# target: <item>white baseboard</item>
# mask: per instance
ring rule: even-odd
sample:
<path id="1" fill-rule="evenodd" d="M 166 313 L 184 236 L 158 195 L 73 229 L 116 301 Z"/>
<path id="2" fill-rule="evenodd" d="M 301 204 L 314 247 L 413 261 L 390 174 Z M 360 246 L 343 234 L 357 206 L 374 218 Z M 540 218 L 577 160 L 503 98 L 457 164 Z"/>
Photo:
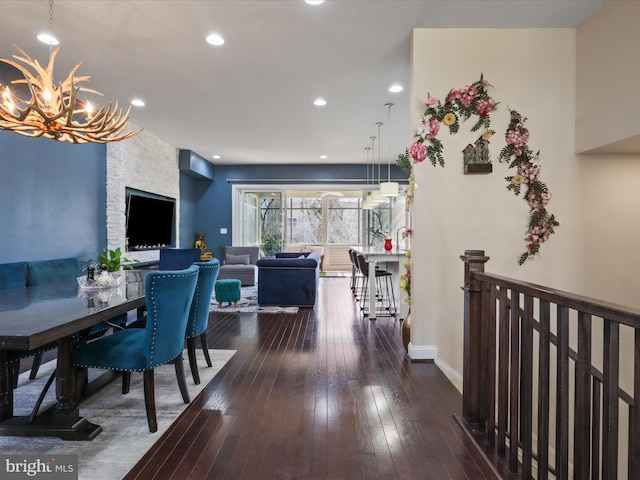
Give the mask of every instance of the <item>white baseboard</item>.
<path id="1" fill-rule="evenodd" d="M 462 375 L 445 362 L 439 358 L 434 361 L 439 368 L 457 389 L 462 393 L 463 378 Z"/>
<path id="2" fill-rule="evenodd" d="M 410 342 L 408 346 L 408 355 L 411 360 L 417 360 L 415 361 L 424 360 L 435 360 L 437 357 L 437 346 L 433 345 L 429 346 L 417 346 Z"/>
<path id="3" fill-rule="evenodd" d="M 418 346 L 410 342 L 408 346 L 408 355 L 411 361 L 434 361 L 437 366 L 460 392 L 462 393 L 463 378 L 461 374 L 441 359 L 438 358 L 438 353 L 437 346 L 435 345 Z"/>

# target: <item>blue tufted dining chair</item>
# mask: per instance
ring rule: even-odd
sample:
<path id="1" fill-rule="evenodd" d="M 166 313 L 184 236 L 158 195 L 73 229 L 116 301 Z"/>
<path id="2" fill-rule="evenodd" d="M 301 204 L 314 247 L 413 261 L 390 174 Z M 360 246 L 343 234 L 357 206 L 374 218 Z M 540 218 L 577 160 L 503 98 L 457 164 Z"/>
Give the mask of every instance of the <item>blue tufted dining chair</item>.
<path id="1" fill-rule="evenodd" d="M 192 263 L 199 267 L 199 272 L 198 281 L 189 314 L 189 318 L 185 332 L 185 336 L 191 373 L 195 384 L 199 384 L 200 380 L 196 358 L 196 346 L 195 341 L 199 337 L 202 350 L 208 367 L 212 366 L 208 350 L 206 335 L 206 331 L 208 323 L 211 299 L 213 294 L 214 287 L 218 276 L 220 264 L 216 258 L 209 261 Z M 143 318 L 128 325 L 127 328 L 145 328 L 145 319 Z"/>
<path id="2" fill-rule="evenodd" d="M 187 327 L 185 333 L 189 362 L 192 375 L 195 384 L 200 384 L 200 379 L 196 359 L 196 351 L 195 340 L 199 337 L 202 350 L 208 367 L 212 366 L 208 350 L 206 335 L 211 301 L 215 284 L 218 276 L 220 264 L 216 258 L 206 262 L 197 262 L 193 264 L 198 266 L 200 271 L 195 294 L 191 305 Z"/>
<path id="3" fill-rule="evenodd" d="M 95 368 L 113 370 L 122 372 L 122 385 L 123 393 L 128 393 L 131 371 L 143 372 L 145 404 L 150 432 L 157 432 L 157 423 L 155 407 L 154 368 L 167 363 L 174 364 L 180 390 L 185 404 L 190 401 L 184 375 L 182 354 L 184 346 L 184 336 L 199 274 L 199 268 L 193 265 L 187 269 L 174 271 L 157 271 L 148 273 L 145 280 L 146 316 L 146 328 L 128 328 L 100 338 L 81 346 L 75 350 L 73 360 L 74 366 L 82 368 Z"/>

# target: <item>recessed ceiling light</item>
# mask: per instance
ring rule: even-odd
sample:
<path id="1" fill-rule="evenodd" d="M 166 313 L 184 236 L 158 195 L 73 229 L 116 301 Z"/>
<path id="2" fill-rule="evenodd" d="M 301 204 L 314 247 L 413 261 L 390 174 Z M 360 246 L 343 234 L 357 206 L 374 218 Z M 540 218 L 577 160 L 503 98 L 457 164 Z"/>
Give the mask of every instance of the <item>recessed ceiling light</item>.
<path id="1" fill-rule="evenodd" d="M 42 33 L 37 35 L 37 39 L 42 42 L 48 45 L 57 45 L 60 43 L 59 42 L 52 34 L 48 33 Z"/>
<path id="2" fill-rule="evenodd" d="M 309 4 L 314 6 L 322 4 L 325 1 L 323 0 L 305 0 L 305 3 Z"/>
<path id="3" fill-rule="evenodd" d="M 212 158 L 215 159 L 219 159 L 222 157 L 219 155 L 213 155 Z"/>
<path id="4" fill-rule="evenodd" d="M 326 159 L 328 158 L 327 155 L 320 155 L 320 159 Z"/>
<path id="5" fill-rule="evenodd" d="M 325 100 L 321 98 L 317 98 L 313 103 L 317 106 L 323 106 L 327 104 L 326 100 Z"/>
<path id="6" fill-rule="evenodd" d="M 225 42 L 222 36 L 214 33 L 215 34 L 211 34 L 206 37 L 206 41 L 210 44 L 216 46 L 220 46 L 224 44 Z"/>
<path id="7" fill-rule="evenodd" d="M 402 86 L 398 84 L 394 84 L 389 88 L 389 92 L 396 93 L 403 91 L 403 87 Z"/>
<path id="8" fill-rule="evenodd" d="M 131 102 L 131 104 L 138 107 L 141 107 L 145 106 L 145 102 L 143 100 L 139 99 L 133 99 Z"/>

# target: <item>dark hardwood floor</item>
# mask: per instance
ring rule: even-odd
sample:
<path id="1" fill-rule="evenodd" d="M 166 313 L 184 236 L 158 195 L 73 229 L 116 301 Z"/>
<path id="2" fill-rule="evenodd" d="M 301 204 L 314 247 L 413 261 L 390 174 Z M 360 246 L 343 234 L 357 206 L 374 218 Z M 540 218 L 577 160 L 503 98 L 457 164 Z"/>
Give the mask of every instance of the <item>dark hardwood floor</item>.
<path id="1" fill-rule="evenodd" d="M 433 363 L 412 363 L 406 358 L 401 339 L 401 324 L 392 318 L 382 318 L 372 321 L 362 317 L 349 289 L 349 278 L 322 278 L 316 309 L 300 309 L 298 314 L 211 314 L 207 336 L 210 348 L 235 349 L 237 353 L 125 478 L 129 480 L 170 479 L 176 480 L 197 479 L 485 479 L 494 477 L 452 416 L 461 412 L 461 395 Z"/>

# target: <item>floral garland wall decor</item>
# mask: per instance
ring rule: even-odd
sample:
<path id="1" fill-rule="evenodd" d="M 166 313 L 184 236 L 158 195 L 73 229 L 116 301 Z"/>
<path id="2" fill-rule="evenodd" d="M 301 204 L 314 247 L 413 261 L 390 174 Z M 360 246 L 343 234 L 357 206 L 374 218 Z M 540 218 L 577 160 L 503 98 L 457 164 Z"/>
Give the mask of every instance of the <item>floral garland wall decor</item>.
<path id="1" fill-rule="evenodd" d="M 559 224 L 554 215 L 548 212 L 546 208 L 551 198 L 547 185 L 539 180 L 541 167 L 539 156 L 539 151 L 535 153 L 528 147 L 529 131 L 523 126 L 527 119 L 514 110 L 510 110 L 511 119 L 505 135 L 506 145 L 500 152 L 499 161 L 508 163 L 509 168 L 517 168 L 517 174 L 505 177 L 508 183 L 507 189 L 513 191 L 517 197 L 521 192 L 522 185 L 526 185 L 526 192 L 524 197 L 528 204 L 530 210 L 528 228 L 526 237 L 527 249 L 520 257 L 518 264 L 522 265 L 526 260 L 539 253 L 541 244 L 546 242 Z"/>
<path id="2" fill-rule="evenodd" d="M 541 166 L 538 152 L 534 153 L 528 145 L 529 131 L 523 126 L 527 119 L 514 110 L 510 110 L 510 122 L 505 133 L 506 146 L 502 150 L 499 157 L 500 162 L 508 163 L 508 167 L 516 169 L 516 174 L 504 178 L 508 183 L 506 188 L 518 196 L 522 190 L 522 185 L 527 186 L 524 198 L 529 207 L 529 221 L 525 239 L 527 243 L 526 251 L 520 255 L 518 263 L 521 265 L 539 253 L 541 245 L 546 242 L 559 224 L 554 215 L 550 213 L 546 209 L 551 197 L 548 187 L 539 179 Z M 497 109 L 498 103 L 487 93 L 487 87 L 491 86 L 481 74 L 480 79 L 469 86 L 449 92 L 444 103 L 428 94 L 425 113 L 416 131 L 414 141 L 407 151 L 414 163 L 421 163 L 428 158 L 432 165 L 444 166 L 443 143 L 437 138 L 441 123 L 448 127 L 450 134 L 456 134 L 459 130 L 461 121 L 465 121 L 473 116 L 478 117 L 470 131 L 485 130 L 480 138 L 487 141 L 495 131 L 490 129 L 490 113 Z"/>
<path id="3" fill-rule="evenodd" d="M 405 254 L 406 260 L 401 262 L 405 269 L 405 273 L 400 274 L 400 282 L 399 286 L 406 294 L 406 298 L 405 300 L 407 304 L 411 305 L 411 262 L 410 264 L 411 256 L 411 250 L 407 250 Z M 412 233 L 412 229 L 405 229 L 402 233 L 403 240 L 410 237 Z"/>

